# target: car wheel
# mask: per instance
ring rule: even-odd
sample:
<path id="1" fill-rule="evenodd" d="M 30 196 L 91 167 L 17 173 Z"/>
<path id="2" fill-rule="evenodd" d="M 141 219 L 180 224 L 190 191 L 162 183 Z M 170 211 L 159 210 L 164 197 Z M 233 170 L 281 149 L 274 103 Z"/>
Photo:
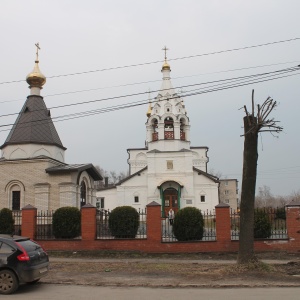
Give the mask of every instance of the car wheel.
<path id="1" fill-rule="evenodd" d="M 12 271 L 8 270 L 1 270 L 0 273 L 0 294 L 10 294 L 16 291 L 19 285 L 18 280 L 16 276 Z"/>

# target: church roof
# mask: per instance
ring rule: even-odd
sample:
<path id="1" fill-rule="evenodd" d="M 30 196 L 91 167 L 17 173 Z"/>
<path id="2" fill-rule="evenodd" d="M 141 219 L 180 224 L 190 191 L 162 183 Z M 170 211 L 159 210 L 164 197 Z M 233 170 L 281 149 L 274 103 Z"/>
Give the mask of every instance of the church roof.
<path id="1" fill-rule="evenodd" d="M 103 178 L 96 168 L 92 165 L 94 164 L 65 164 L 61 165 L 52 167 L 46 169 L 46 173 L 52 174 L 57 173 L 68 173 L 74 171 L 79 172 L 86 171 L 95 181 L 102 180 Z"/>
<path id="2" fill-rule="evenodd" d="M 36 95 L 30 95 L 27 99 L 8 136 L 4 144 L 0 148 L 1 149 L 8 145 L 17 144 L 28 144 L 26 143 L 53 145 L 57 146 L 65 150 L 66 149 L 63 145 L 56 130 L 51 117 L 50 112 L 47 108 L 42 96 Z"/>
<path id="3" fill-rule="evenodd" d="M 199 174 L 197 175 L 202 175 L 207 177 L 214 181 L 215 183 L 219 183 L 219 181 L 218 177 L 217 177 L 213 175 L 203 171 L 194 167 L 193 166 L 193 170 L 197 172 Z"/>

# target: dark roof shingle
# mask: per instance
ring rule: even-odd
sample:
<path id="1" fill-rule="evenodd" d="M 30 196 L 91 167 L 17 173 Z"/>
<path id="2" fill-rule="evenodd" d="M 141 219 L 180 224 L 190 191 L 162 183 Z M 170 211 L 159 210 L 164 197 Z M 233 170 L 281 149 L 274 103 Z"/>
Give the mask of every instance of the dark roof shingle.
<path id="1" fill-rule="evenodd" d="M 43 97 L 35 95 L 30 95 L 27 99 L 8 136 L 4 144 L 0 148 L 1 149 L 7 145 L 16 144 L 24 144 L 28 143 L 54 145 L 59 147 L 65 150 L 66 149 L 63 145 L 56 130 L 51 117 L 50 112 L 47 108 L 43 99 Z"/>

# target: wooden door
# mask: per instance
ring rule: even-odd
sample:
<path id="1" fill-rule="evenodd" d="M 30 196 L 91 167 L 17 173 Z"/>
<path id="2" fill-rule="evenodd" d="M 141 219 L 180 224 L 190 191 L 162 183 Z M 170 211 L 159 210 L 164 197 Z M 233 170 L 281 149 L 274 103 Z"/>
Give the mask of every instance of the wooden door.
<path id="1" fill-rule="evenodd" d="M 164 208 L 165 216 L 168 216 L 168 213 L 171 208 L 172 208 L 175 214 L 177 213 L 178 209 L 178 193 L 176 189 L 172 188 L 169 188 L 165 190 L 163 194 L 164 194 Z"/>

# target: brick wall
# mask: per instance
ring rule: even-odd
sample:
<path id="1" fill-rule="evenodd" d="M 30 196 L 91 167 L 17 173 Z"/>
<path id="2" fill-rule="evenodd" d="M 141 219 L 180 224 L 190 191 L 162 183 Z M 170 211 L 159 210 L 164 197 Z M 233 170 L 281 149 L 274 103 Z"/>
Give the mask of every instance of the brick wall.
<path id="1" fill-rule="evenodd" d="M 216 233 L 217 239 L 213 241 L 172 242 L 161 242 L 161 207 L 157 202 L 153 202 L 147 205 L 147 239 L 102 240 L 96 239 L 96 208 L 89 204 L 82 208 L 81 212 L 82 216 L 82 238 L 79 240 L 43 240 L 37 241 L 47 250 L 67 250 L 71 251 L 90 250 L 134 251 L 150 253 L 175 253 L 216 252 L 237 252 L 239 247 L 239 241 L 231 241 L 230 207 L 225 204 L 220 204 L 215 207 L 216 211 Z M 288 236 L 289 238 L 285 240 L 271 240 L 255 241 L 255 251 L 273 251 L 300 252 L 300 204 L 287 206 L 286 211 Z M 35 222 L 36 208 L 27 205 L 22 212 L 22 234 L 33 238 L 35 230 Z"/>

